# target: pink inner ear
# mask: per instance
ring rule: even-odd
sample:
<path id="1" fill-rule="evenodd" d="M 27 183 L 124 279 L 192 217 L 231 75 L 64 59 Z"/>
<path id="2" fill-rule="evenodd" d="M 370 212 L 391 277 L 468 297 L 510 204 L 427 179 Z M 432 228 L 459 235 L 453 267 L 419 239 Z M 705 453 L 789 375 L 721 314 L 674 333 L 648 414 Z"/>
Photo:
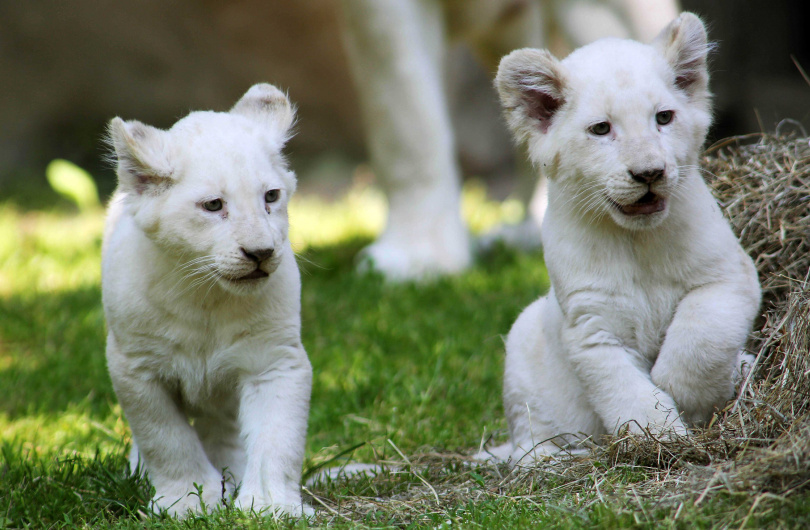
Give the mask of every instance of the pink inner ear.
<path id="1" fill-rule="evenodd" d="M 142 195 L 148 188 L 151 181 L 150 177 L 148 175 L 140 174 L 135 174 L 135 184 L 134 189 L 138 195 Z"/>
<path id="2" fill-rule="evenodd" d="M 675 85 L 681 90 L 690 91 L 693 85 L 701 79 L 701 69 L 705 69 L 705 66 L 700 59 L 693 59 L 689 61 L 683 61 L 676 69 Z"/>
<path id="3" fill-rule="evenodd" d="M 141 173 L 136 173 L 134 176 L 135 183 L 134 188 L 135 192 L 139 195 L 149 192 L 153 193 L 161 190 L 158 189 L 166 185 L 166 179 L 152 175 Z"/>
<path id="4" fill-rule="evenodd" d="M 698 80 L 699 76 L 696 72 L 692 71 L 688 71 L 676 76 L 675 83 L 678 88 L 683 90 L 687 90 Z"/>
<path id="5" fill-rule="evenodd" d="M 550 125 L 554 115 L 564 102 L 564 100 L 557 98 L 545 91 L 533 89 L 526 89 L 523 93 L 524 104 L 527 110 L 527 115 L 531 118 L 538 120 L 540 125 L 541 130 L 544 134 Z"/>
<path id="6" fill-rule="evenodd" d="M 267 96 L 263 96 L 258 99 L 258 103 L 263 110 L 269 110 L 280 106 L 285 102 L 282 98 L 277 95 L 271 95 Z"/>

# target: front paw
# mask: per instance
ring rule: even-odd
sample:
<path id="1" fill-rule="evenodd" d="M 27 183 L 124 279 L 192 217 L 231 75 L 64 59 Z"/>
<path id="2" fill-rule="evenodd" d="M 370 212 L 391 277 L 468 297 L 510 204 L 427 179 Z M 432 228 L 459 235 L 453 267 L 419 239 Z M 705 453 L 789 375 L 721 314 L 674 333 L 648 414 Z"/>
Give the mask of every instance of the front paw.
<path id="1" fill-rule="evenodd" d="M 300 494 L 296 493 L 289 493 L 285 495 L 280 495 L 278 502 L 273 502 L 269 495 L 255 495 L 240 493 L 233 503 L 235 507 L 244 511 L 253 511 L 265 515 L 271 515 L 278 516 L 285 515 L 297 518 L 303 516 L 308 517 L 315 514 L 314 508 L 302 502 Z"/>
<path id="2" fill-rule="evenodd" d="M 647 391 L 637 394 L 632 402 L 627 404 L 627 410 L 619 411 L 619 420 L 615 425 L 618 431 L 626 430 L 631 433 L 641 434 L 648 432 L 654 436 L 666 438 L 687 435 L 688 431 L 674 400 L 667 392 L 657 389 L 651 393 Z"/>
<path id="3" fill-rule="evenodd" d="M 734 389 L 733 380 L 731 374 L 718 380 L 698 380 L 676 370 L 665 370 L 655 366 L 651 373 L 651 378 L 654 384 L 667 393 L 673 398 L 683 419 L 691 425 L 700 425 L 708 421 L 714 412 L 733 396 Z"/>
<path id="4" fill-rule="evenodd" d="M 187 487 L 185 483 L 166 486 L 157 489 L 152 501 L 153 511 L 158 512 L 165 511 L 173 517 L 182 518 L 191 513 L 201 513 L 204 505 L 206 511 L 210 511 L 220 507 L 222 502 L 221 485 L 211 482 L 204 485 Z"/>
<path id="5" fill-rule="evenodd" d="M 689 433 L 684 419 L 674 407 L 673 409 L 661 411 L 663 413 L 652 415 L 646 419 L 646 431 L 658 438 L 666 440 L 675 439 L 679 437 L 686 437 Z M 631 432 L 638 429 L 630 428 Z"/>

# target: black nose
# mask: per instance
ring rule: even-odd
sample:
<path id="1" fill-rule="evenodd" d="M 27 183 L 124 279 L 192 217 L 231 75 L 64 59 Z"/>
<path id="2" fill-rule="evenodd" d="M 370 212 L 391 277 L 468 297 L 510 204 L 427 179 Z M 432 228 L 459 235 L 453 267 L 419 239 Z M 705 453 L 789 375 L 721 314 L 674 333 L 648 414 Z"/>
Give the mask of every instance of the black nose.
<path id="1" fill-rule="evenodd" d="M 647 184 L 651 184 L 664 177 L 664 169 L 653 169 L 640 172 L 628 171 L 633 180 L 638 182 Z"/>
<path id="2" fill-rule="evenodd" d="M 241 248 L 241 250 L 245 256 L 253 262 L 260 263 L 272 256 L 274 252 L 274 248 L 254 249 L 249 249 Z"/>

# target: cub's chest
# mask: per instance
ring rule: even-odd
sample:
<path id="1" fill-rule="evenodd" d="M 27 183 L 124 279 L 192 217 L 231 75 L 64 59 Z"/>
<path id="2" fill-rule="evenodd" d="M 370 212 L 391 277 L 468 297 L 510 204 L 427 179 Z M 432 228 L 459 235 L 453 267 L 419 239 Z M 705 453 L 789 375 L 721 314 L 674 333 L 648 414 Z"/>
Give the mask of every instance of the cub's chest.
<path id="1" fill-rule="evenodd" d="M 598 227 L 588 227 L 563 240 L 550 233 L 547 262 L 553 284 L 568 324 L 574 326 L 579 322 L 590 322 L 585 331 L 575 334 L 585 340 L 598 336 L 607 337 L 637 351 L 646 358 L 651 359 L 656 357 L 681 301 L 696 287 L 712 280 L 700 254 L 695 252 L 684 238 L 666 237 L 661 233 L 641 234 L 600 232 Z"/>
<path id="2" fill-rule="evenodd" d="M 656 357 L 677 310 L 678 305 L 686 293 L 682 285 L 664 281 L 653 284 L 641 281 L 629 285 L 626 289 L 626 296 L 615 296 L 613 306 L 618 317 L 616 324 L 615 331 L 621 340 L 647 358 L 652 360 Z"/>
<path id="3" fill-rule="evenodd" d="M 168 319 L 164 336 L 166 340 L 165 345 L 170 349 L 169 353 L 174 356 L 207 359 L 212 359 L 218 355 L 222 355 L 235 347 L 246 338 L 251 337 L 251 324 L 242 320 L 226 321 L 218 320 L 216 315 L 202 314 L 196 317 Z"/>
<path id="4" fill-rule="evenodd" d="M 622 345 L 639 353 L 641 357 L 650 360 L 656 358 L 679 305 L 689 290 L 689 285 L 680 278 L 669 275 L 663 270 L 638 269 L 633 262 L 625 261 L 623 265 L 597 267 L 591 260 L 591 269 L 582 265 L 578 272 L 573 266 L 563 272 L 555 270 L 551 278 L 567 324 L 574 332 L 572 339 L 586 343 L 603 342 Z"/>
<path id="5" fill-rule="evenodd" d="M 141 361 L 148 365 L 151 371 L 173 389 L 186 407 L 201 407 L 216 396 L 223 398 L 236 391 L 240 375 L 247 358 L 259 355 L 251 345 L 253 334 L 245 325 L 237 323 L 226 325 L 214 325 L 210 322 L 201 321 L 194 325 L 176 323 L 169 328 L 166 333 L 155 338 L 155 348 L 145 354 Z"/>

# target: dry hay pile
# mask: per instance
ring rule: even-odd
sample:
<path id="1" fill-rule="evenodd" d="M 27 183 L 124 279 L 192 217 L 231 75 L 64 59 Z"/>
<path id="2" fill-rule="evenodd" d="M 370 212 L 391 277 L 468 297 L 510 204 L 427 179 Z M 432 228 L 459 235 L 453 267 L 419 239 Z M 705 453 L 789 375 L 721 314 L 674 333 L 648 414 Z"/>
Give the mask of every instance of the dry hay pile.
<path id="1" fill-rule="evenodd" d="M 726 139 L 707 150 L 703 165 L 710 185 L 745 248 L 755 261 L 763 288 L 763 308 L 766 312 L 776 309 L 786 301 L 790 292 L 796 288 L 796 283 L 805 280 L 810 262 L 810 239 L 807 234 L 810 229 L 810 147 L 806 138 L 783 138 L 759 135 Z M 757 139 L 756 143 L 741 146 L 742 138 Z"/>
<path id="2" fill-rule="evenodd" d="M 709 148 L 702 162 L 706 178 L 742 243 L 756 263 L 763 289 L 762 311 L 747 349 L 758 357 L 738 396 L 708 426 L 682 438 L 662 440 L 650 435 L 618 435 L 595 449 L 592 455 L 555 458 L 532 469 L 471 465 L 469 456 L 429 451 L 389 463 L 394 470 L 349 481 L 350 496 L 336 484 L 318 484 L 310 492 L 314 504 L 326 509 L 334 521 L 361 520 L 383 512 L 405 524 L 444 507 L 497 498 L 506 498 L 534 503 L 560 503 L 560 496 L 579 508 L 611 498 L 632 510 L 644 509 L 645 503 L 676 506 L 678 511 L 689 502 L 696 506 L 715 491 L 744 492 L 756 497 L 754 508 L 761 498 L 787 495 L 810 485 L 810 278 L 810 145 L 807 138 L 754 135 L 727 139 Z M 634 473 L 642 478 L 629 479 L 631 495 L 622 494 L 623 486 L 615 484 L 616 473 Z"/>

